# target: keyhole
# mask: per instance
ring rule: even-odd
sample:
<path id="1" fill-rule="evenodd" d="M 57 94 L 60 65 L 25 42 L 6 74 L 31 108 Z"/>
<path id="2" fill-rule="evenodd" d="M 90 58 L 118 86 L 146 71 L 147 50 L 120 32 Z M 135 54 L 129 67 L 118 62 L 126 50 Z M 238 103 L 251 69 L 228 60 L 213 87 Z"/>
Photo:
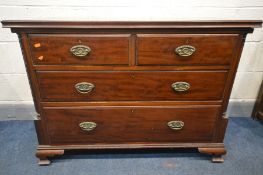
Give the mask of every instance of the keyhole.
<path id="1" fill-rule="evenodd" d="M 130 75 L 133 80 L 135 77 L 135 76 L 136 75 L 132 74 Z"/>

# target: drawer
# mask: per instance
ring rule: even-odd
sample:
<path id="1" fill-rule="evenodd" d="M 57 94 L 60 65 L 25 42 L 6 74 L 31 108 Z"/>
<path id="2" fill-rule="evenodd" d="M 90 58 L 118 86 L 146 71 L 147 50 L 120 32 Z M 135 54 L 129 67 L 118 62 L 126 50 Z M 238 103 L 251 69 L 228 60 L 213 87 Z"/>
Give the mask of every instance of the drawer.
<path id="1" fill-rule="evenodd" d="M 128 65 L 129 59 L 129 35 L 100 35 L 64 34 L 29 34 L 31 54 L 34 64 L 47 65 L 99 65 L 111 65 L 115 64 L 122 65 Z"/>
<path id="2" fill-rule="evenodd" d="M 87 108 L 83 107 L 79 108 L 48 108 L 44 109 L 44 114 L 51 145 L 52 144 L 83 144 L 110 143 L 155 142 L 207 142 L 212 141 L 214 129 L 218 113 L 219 113 L 219 106 L 201 106 L 196 107 L 192 106 L 176 107 L 167 107 L 163 108 L 153 107 L 131 107 Z"/>
<path id="3" fill-rule="evenodd" d="M 143 34 L 138 36 L 137 40 L 138 54 L 138 65 L 203 65 L 211 65 L 215 64 L 226 65 L 230 64 L 235 55 L 238 46 L 239 36 L 240 35 L 234 34 L 175 34 Z"/>
<path id="4" fill-rule="evenodd" d="M 221 100 L 227 76 L 227 71 L 178 71 L 180 72 L 172 71 L 154 71 L 150 72 L 138 71 L 125 72 L 105 71 L 96 72 L 92 71 L 39 71 L 37 74 L 39 84 L 41 99 L 43 101 L 171 101 L 175 100 L 179 101 L 188 100 L 186 101 L 195 100 Z"/>

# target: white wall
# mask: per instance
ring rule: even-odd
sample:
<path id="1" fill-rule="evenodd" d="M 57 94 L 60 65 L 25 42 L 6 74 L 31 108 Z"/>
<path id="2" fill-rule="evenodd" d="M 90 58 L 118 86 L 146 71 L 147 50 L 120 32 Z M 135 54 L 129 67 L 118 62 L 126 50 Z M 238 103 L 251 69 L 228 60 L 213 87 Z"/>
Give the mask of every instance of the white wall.
<path id="1" fill-rule="evenodd" d="M 45 0 L 41 2 L 32 0 L 0 0 L 0 20 L 21 19 L 21 20 L 30 19 L 38 20 L 42 19 L 47 20 L 104 20 L 155 20 L 159 21 L 164 20 L 210 20 L 219 19 L 228 20 L 238 19 L 242 20 L 249 19 L 263 19 L 263 0 L 202 0 L 185 0 L 181 1 L 171 0 L 63 0 Z M 22 56 L 16 35 L 11 33 L 9 29 L 1 29 L 0 30 L 0 104 L 32 104 L 32 99 L 22 59 Z M 263 29 L 256 29 L 254 33 L 249 35 L 247 39 L 231 97 L 231 102 L 250 103 L 251 107 L 255 100 L 263 75 Z"/>

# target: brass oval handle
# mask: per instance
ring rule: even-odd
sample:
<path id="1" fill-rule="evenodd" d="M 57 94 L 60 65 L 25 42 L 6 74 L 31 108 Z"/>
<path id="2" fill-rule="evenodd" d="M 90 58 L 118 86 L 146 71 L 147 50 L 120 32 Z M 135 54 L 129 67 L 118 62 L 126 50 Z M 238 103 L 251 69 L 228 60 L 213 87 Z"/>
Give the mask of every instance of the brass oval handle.
<path id="1" fill-rule="evenodd" d="M 92 91 L 95 87 L 95 85 L 91 83 L 86 82 L 83 82 L 75 84 L 75 89 L 80 93 L 88 93 Z"/>
<path id="2" fill-rule="evenodd" d="M 169 121 L 167 124 L 170 129 L 175 130 L 181 130 L 184 126 L 184 122 L 182 121 Z"/>
<path id="3" fill-rule="evenodd" d="M 77 46 L 73 46 L 70 50 L 71 53 L 75 56 L 79 57 L 83 57 L 87 55 L 91 52 L 91 48 L 87 46 L 83 45 L 75 45 Z"/>
<path id="4" fill-rule="evenodd" d="M 190 88 L 190 84 L 186 82 L 176 82 L 171 85 L 171 86 L 174 91 L 179 92 L 184 92 L 189 90 Z"/>
<path id="5" fill-rule="evenodd" d="M 90 131 L 94 130 L 97 126 L 98 125 L 94 122 L 83 122 L 79 124 L 79 126 L 81 129 L 81 130 L 89 132 Z"/>
<path id="6" fill-rule="evenodd" d="M 190 56 L 196 51 L 195 47 L 194 47 L 190 45 L 183 45 L 178 47 L 175 49 L 175 52 L 180 56 L 186 57 Z"/>

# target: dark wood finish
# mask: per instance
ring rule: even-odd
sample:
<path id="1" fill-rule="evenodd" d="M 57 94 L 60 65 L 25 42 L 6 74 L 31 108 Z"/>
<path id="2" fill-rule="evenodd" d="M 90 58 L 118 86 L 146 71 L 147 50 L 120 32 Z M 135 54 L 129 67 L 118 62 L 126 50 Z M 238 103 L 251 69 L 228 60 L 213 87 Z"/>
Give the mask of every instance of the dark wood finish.
<path id="1" fill-rule="evenodd" d="M 257 99 L 254 106 L 252 114 L 252 118 L 256 119 L 263 120 L 263 83 L 261 83 L 261 85 L 260 89 L 258 93 Z"/>
<path id="2" fill-rule="evenodd" d="M 226 87 L 225 91 L 223 95 L 224 102 L 223 100 L 222 117 L 226 116 L 225 115 L 225 111 L 226 112 L 229 100 L 231 93 L 231 89 L 232 91 L 233 84 L 236 74 L 239 62 L 243 48 L 246 36 L 246 34 L 241 34 L 239 38 L 239 43 L 235 49 L 236 51 L 234 58 L 231 65 L 225 87 Z"/>
<path id="3" fill-rule="evenodd" d="M 212 162 L 216 163 L 220 163 L 224 162 L 224 160 L 222 156 L 223 154 L 224 156 L 227 152 L 225 148 L 223 147 L 219 148 L 203 147 L 199 147 L 198 150 L 201 153 L 208 154 L 212 155 Z"/>
<path id="4" fill-rule="evenodd" d="M 29 35 L 31 52 L 32 57 L 34 64 L 45 65 L 74 65 L 72 64 L 81 65 L 112 65 L 116 64 L 121 65 L 129 65 L 129 35 L 80 35 L 52 34 L 33 34 Z M 81 57 L 74 56 L 70 51 L 71 48 L 77 45 L 84 45 L 90 47 L 91 51 L 87 56 Z"/>
<path id="5" fill-rule="evenodd" d="M 136 48 L 136 38 L 137 38 L 136 34 L 132 34 L 130 38 L 129 49 L 129 65 L 130 67 L 134 67 L 136 64 L 136 51 L 137 53 Z M 126 69 L 127 71 L 127 66 Z"/>
<path id="6" fill-rule="evenodd" d="M 200 29 L 209 28 L 218 28 L 222 29 L 229 28 L 246 28 L 244 29 L 250 28 L 261 27 L 263 21 L 259 20 L 215 20 L 211 21 L 207 20 L 183 21 L 142 21 L 138 22 L 126 21 L 99 21 L 101 22 L 96 21 L 92 22 L 92 21 L 87 22 L 83 21 L 58 21 L 52 20 L 54 21 L 36 20 L 5 20 L 2 21 L 3 27 L 10 28 L 24 28 L 28 29 L 33 28 L 41 28 L 45 29 L 54 28 L 59 28 L 66 29 L 64 28 L 77 29 L 83 29 L 81 28 L 90 29 L 99 29 L 103 28 L 108 29 L 115 28 L 117 29 L 124 28 L 124 29 L 131 28 L 133 29 L 142 28 L 156 29 L 155 28 L 163 29 L 167 28 L 172 29 L 180 28 L 184 29 L 191 28 L 196 28 Z"/>
<path id="7" fill-rule="evenodd" d="M 209 70 L 229 70 L 231 66 L 227 65 L 217 65 L 205 66 L 207 65 L 199 66 L 188 66 L 184 65 L 166 66 L 134 66 L 130 64 L 132 66 L 126 67 L 128 66 L 107 66 L 109 65 L 101 66 L 94 66 L 86 65 L 88 66 L 76 65 L 69 65 L 65 66 L 55 65 L 36 65 L 32 68 L 35 70 L 56 71 L 100 71 L 104 70 L 111 71 L 157 71 L 155 70 L 162 71 L 189 71 L 202 70 L 200 71 Z"/>
<path id="8" fill-rule="evenodd" d="M 208 35 L 202 34 L 166 34 L 158 34 L 160 35 L 152 34 L 149 35 L 145 34 L 143 35 L 138 35 L 137 41 L 138 53 L 138 65 L 212 65 L 226 65 L 230 64 L 233 58 L 235 51 L 236 46 L 238 43 L 239 34 L 229 34 L 225 35 L 213 34 Z M 185 57 L 179 55 L 174 52 L 176 48 L 183 45 L 189 45 L 195 47 L 196 51 L 190 56 Z"/>
<path id="9" fill-rule="evenodd" d="M 225 114 L 238 65 L 247 33 L 252 33 L 255 27 L 261 27 L 262 21 L 252 20 L 244 21 L 190 21 L 168 22 L 85 22 L 55 21 L 2 21 L 3 27 L 7 27 L 18 34 L 30 83 L 36 110 L 40 114 L 35 122 L 39 144 L 36 155 L 40 160 L 40 164 L 49 164 L 48 157 L 64 154 L 64 150 L 81 149 L 114 149 L 167 148 L 198 148 L 199 152 L 213 155 L 213 162 L 223 162 L 222 157 L 226 152 L 223 142 L 228 119 Z M 77 59 L 69 53 L 69 49 L 76 43 L 84 43 L 92 47 L 92 53 L 85 59 Z M 196 52 L 191 56 L 183 60 L 174 54 L 173 50 L 181 44 L 190 44 L 197 48 Z M 96 84 L 95 91 L 89 94 L 77 94 L 74 90 L 74 84 L 81 81 L 91 81 Z M 186 93 L 174 93 L 169 85 L 176 81 L 189 81 L 191 85 L 190 91 Z M 78 127 L 78 122 L 91 119 L 99 123 L 98 127 L 90 133 L 83 133 Z M 184 128 L 178 132 L 172 132 L 165 124 L 169 120 L 184 120 L 185 124 Z"/>
<path id="10" fill-rule="evenodd" d="M 47 126 L 50 138 L 50 144 L 86 144 L 111 143 L 148 142 L 190 142 L 211 142 L 212 140 L 214 127 L 219 110 L 219 106 L 201 106 L 197 107 L 185 106 L 180 107 L 162 108 L 138 108 L 134 107 L 120 108 L 84 108 L 79 109 L 73 108 L 47 108 L 43 111 L 47 121 Z M 82 131 L 78 123 L 89 121 L 97 123 L 97 127 L 91 131 Z M 168 122 L 175 120 L 183 121 L 184 125 L 182 129 L 177 131 L 170 129 L 167 125 Z"/>
<path id="11" fill-rule="evenodd" d="M 96 147 L 94 147 L 94 144 L 84 144 L 76 145 L 78 144 L 70 145 L 40 145 L 38 146 L 38 150 L 62 150 L 60 149 L 67 150 L 86 149 L 96 150 L 105 149 L 132 149 L 151 148 L 200 148 L 198 147 L 203 148 L 203 147 L 210 148 L 224 148 L 224 144 L 222 143 L 206 143 L 208 142 L 202 143 L 193 143 L 189 142 L 185 143 L 175 143 L 177 142 L 171 143 L 151 143 L 148 142 L 144 143 L 129 143 L 105 144 L 106 143 L 96 144 Z"/>
<path id="12" fill-rule="evenodd" d="M 106 108 L 104 107 L 128 107 L 126 106 L 134 107 L 132 106 L 139 107 L 146 107 L 144 106 L 151 107 L 166 107 L 184 105 L 190 106 L 207 105 L 222 105 L 222 100 L 218 101 L 105 101 L 85 102 L 73 102 L 75 103 L 69 102 L 41 102 L 42 105 L 46 107 L 80 107 L 84 106 L 86 107 L 93 106 Z"/>
<path id="13" fill-rule="evenodd" d="M 154 33 L 172 33 L 170 34 L 179 33 L 202 33 L 206 34 L 213 33 L 221 34 L 230 33 L 230 34 L 237 33 L 244 34 L 253 32 L 253 28 L 257 27 L 261 27 L 263 21 L 259 20 L 241 20 L 243 21 L 234 20 L 224 21 L 220 20 L 206 21 L 185 21 L 173 22 L 169 21 L 163 22 L 158 21 L 148 22 L 135 22 L 119 21 L 95 22 L 73 21 L 34 21 L 12 20 L 6 20 L 2 22 L 4 28 L 11 28 L 12 32 L 21 33 L 21 32 L 34 33 L 53 33 L 67 33 L 90 33 L 103 34 L 108 33 L 112 34 L 114 33 L 118 34 L 123 33 L 143 33 L 147 34 Z"/>
<path id="14" fill-rule="evenodd" d="M 31 89 L 32 94 L 35 108 L 37 114 L 36 114 L 40 120 L 35 120 L 34 122 L 37 134 L 37 136 L 39 144 L 46 144 L 47 142 L 47 136 L 46 125 L 44 120 L 41 120 L 41 116 L 40 116 L 42 109 L 42 107 L 40 103 L 39 104 L 40 94 L 38 87 L 37 79 L 34 69 L 33 71 L 33 66 L 32 61 L 30 56 L 29 45 L 27 35 L 26 33 L 19 33 L 18 36 L 19 36 L 19 40 L 22 51 L 24 61 L 26 68 L 27 73 L 29 82 Z"/>
<path id="15" fill-rule="evenodd" d="M 52 162 L 47 158 L 49 157 L 53 157 L 58 155 L 62 155 L 64 154 L 64 150 L 63 149 L 59 150 L 60 149 L 54 150 L 49 150 L 45 149 L 47 150 L 37 150 L 36 153 L 36 157 L 40 158 L 39 159 L 39 163 L 37 164 L 42 165 L 48 165 Z"/>
<path id="16" fill-rule="evenodd" d="M 42 101 L 119 101 L 164 101 L 175 100 L 179 101 L 192 100 L 221 100 L 224 89 L 224 85 L 227 75 L 227 71 L 207 72 L 162 72 L 158 71 L 152 72 L 76 72 L 78 71 L 70 72 L 47 72 L 42 71 L 37 74 L 39 80 L 41 97 Z M 79 93 L 75 88 L 75 84 L 80 83 L 81 82 L 88 82 L 94 84 L 95 88 L 92 92 L 85 94 Z M 174 82 L 183 82 L 188 82 L 191 86 L 189 90 L 185 92 L 175 92 L 171 86 Z M 214 81 L 215 78 L 218 81 Z"/>
<path id="17" fill-rule="evenodd" d="M 228 118 L 225 114 L 224 112 L 222 116 L 223 117 L 219 117 L 217 123 L 217 125 L 216 123 L 218 129 L 216 130 L 215 135 L 214 137 L 217 138 L 218 143 L 219 142 L 223 142 L 224 140 L 225 133 L 227 126 L 228 122 Z"/>

